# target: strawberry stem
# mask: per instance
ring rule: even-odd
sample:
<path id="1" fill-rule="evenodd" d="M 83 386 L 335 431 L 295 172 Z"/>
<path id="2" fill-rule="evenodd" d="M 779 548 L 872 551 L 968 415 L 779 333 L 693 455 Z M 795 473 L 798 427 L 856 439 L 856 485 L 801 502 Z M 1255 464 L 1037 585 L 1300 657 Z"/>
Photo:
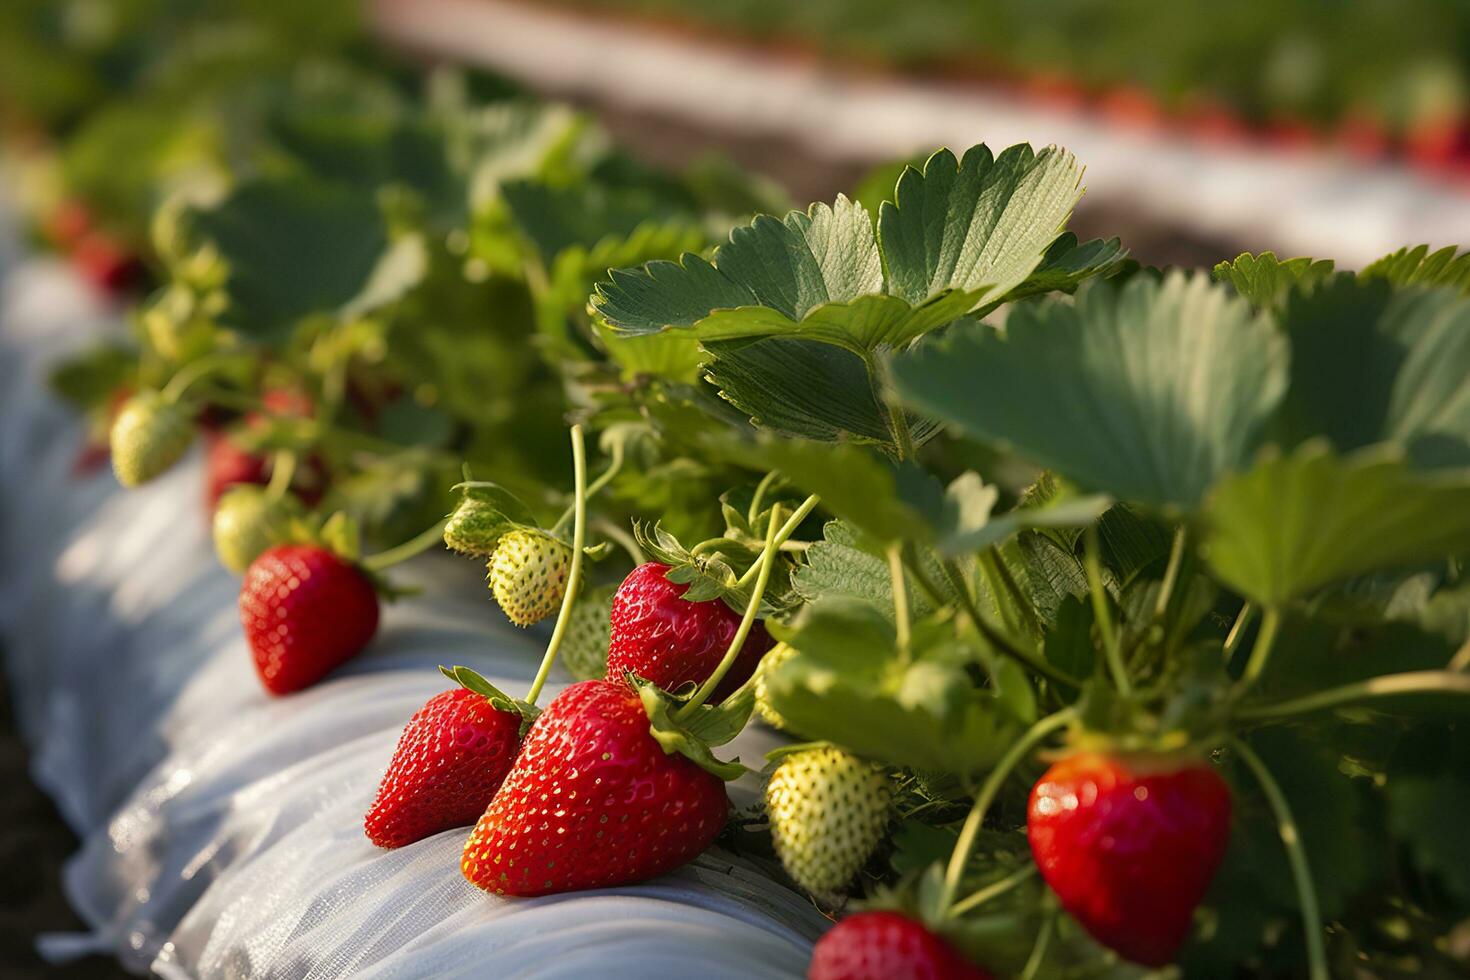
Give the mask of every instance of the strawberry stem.
<path id="1" fill-rule="evenodd" d="M 570 613 L 580 588 L 586 536 L 586 504 L 590 495 L 586 480 L 586 457 L 582 426 L 576 424 L 570 429 L 574 469 L 573 533 L 571 566 L 556 623 L 536 675 L 526 697 L 527 704 L 535 704 L 548 677 L 570 621 Z M 621 449 L 616 447 L 613 461 L 604 477 L 621 464 Z"/>
<path id="2" fill-rule="evenodd" d="M 625 441 L 620 439 L 613 443 L 609 465 L 586 489 L 581 505 L 585 508 L 585 504 L 613 480 L 622 467 L 625 459 Z M 567 522 L 574 517 L 578 504 L 575 498 L 573 503 L 565 510 L 551 530 L 552 535 L 556 535 L 563 530 Z"/>
<path id="3" fill-rule="evenodd" d="M 364 559 L 359 563 L 371 572 L 381 572 L 394 565 L 403 562 L 424 552 L 437 543 L 442 544 L 443 529 L 449 518 L 445 518 L 408 541 Z"/>
<path id="4" fill-rule="evenodd" d="M 1156 600 L 1153 619 L 1160 622 L 1165 618 L 1178 578 L 1187 541 L 1187 528 L 1182 524 L 1176 528 L 1166 569 Z"/>
<path id="5" fill-rule="evenodd" d="M 1072 721 L 1075 715 L 1074 709 L 1068 707 L 1039 720 L 1016 741 L 988 775 L 973 803 L 947 866 L 939 906 L 953 914 L 954 897 L 989 808 L 1010 772 L 1042 741 L 1052 733 Z"/>
<path id="6" fill-rule="evenodd" d="M 1279 611 L 1273 608 L 1267 608 L 1263 613 L 1260 629 L 1238 685 L 1236 697 L 1241 696 L 1257 682 L 1266 669 L 1279 627 L 1280 621 Z"/>
<path id="7" fill-rule="evenodd" d="M 1057 921 L 1057 911 L 1053 908 L 1047 911 L 1034 943 L 1032 951 L 1020 975 L 1018 980 L 1032 980 L 1037 976 L 1044 961 L 1054 934 Z"/>
<path id="8" fill-rule="evenodd" d="M 1329 980 L 1329 976 L 1318 897 L 1298 829 L 1288 803 L 1280 788 L 1259 756 L 1242 740 L 1235 738 L 1229 743 L 1250 769 L 1265 794 L 1277 821 L 1279 833 L 1287 854 L 1300 902 L 1308 956 L 1308 975 L 1311 980 Z"/>
<path id="9" fill-rule="evenodd" d="M 290 450 L 278 450 L 273 457 L 271 476 L 265 491 L 267 498 L 272 501 L 279 501 L 290 488 L 295 472 L 297 457 L 295 452 Z"/>
<path id="10" fill-rule="evenodd" d="M 737 581 L 734 587 L 743 588 L 749 585 L 767 561 L 767 554 L 774 556 L 774 552 L 781 548 L 820 501 L 820 497 L 814 493 L 806 499 L 781 526 L 774 537 L 775 547 L 763 551 Z M 771 526 L 775 525 L 777 515 L 773 509 L 771 520 Z"/>
<path id="11" fill-rule="evenodd" d="M 754 491 L 751 502 L 747 511 L 747 523 L 753 527 L 759 514 L 766 493 L 779 477 L 778 472 L 773 470 L 769 472 L 761 479 Z"/>
<path id="12" fill-rule="evenodd" d="M 887 550 L 888 563 L 895 616 L 897 647 L 901 662 L 907 663 L 910 655 L 911 635 L 910 610 L 902 561 L 902 547 L 900 543 L 893 543 Z"/>
<path id="13" fill-rule="evenodd" d="M 181 368 L 169 381 L 160 392 L 164 399 L 171 403 L 177 403 L 190 386 L 238 359 L 238 355 L 229 355 L 218 353 L 205 356 Z"/>
<path id="14" fill-rule="evenodd" d="M 699 687 L 689 701 L 674 714 L 674 721 L 679 722 L 687 720 L 712 694 L 734 663 L 758 616 L 762 598 L 770 578 L 778 545 L 777 522 L 779 518 L 780 504 L 773 506 L 764 545 L 759 562 L 760 569 L 740 624 L 724 656 L 714 671 Z M 808 501 L 814 507 L 816 498 L 814 494 Z"/>
<path id="15" fill-rule="evenodd" d="M 1250 623 L 1254 620 L 1256 608 L 1251 602 L 1244 603 L 1227 636 L 1223 646 L 1223 658 L 1227 666 L 1232 661 Z"/>
<path id="16" fill-rule="evenodd" d="M 1107 594 L 1102 584 L 1099 557 L 1098 535 L 1095 523 L 1087 528 L 1084 561 L 1094 614 L 1103 642 L 1105 657 L 1116 688 L 1125 698 L 1132 694 L 1131 682 L 1122 657 L 1119 635 L 1114 624 Z"/>
<path id="17" fill-rule="evenodd" d="M 1246 722 L 1269 722 L 1381 697 L 1420 693 L 1435 694 L 1470 695 L 1470 676 L 1457 671 L 1427 670 L 1384 675 L 1332 688 L 1296 698 L 1238 710 L 1235 715 L 1238 720 Z"/>
<path id="18" fill-rule="evenodd" d="M 951 915 L 958 917 L 976 908 L 990 900 L 1012 890 L 1037 874 L 1038 870 L 1034 863 L 1028 863 L 1000 880 L 981 888 L 966 898 L 955 903 L 950 910 Z"/>

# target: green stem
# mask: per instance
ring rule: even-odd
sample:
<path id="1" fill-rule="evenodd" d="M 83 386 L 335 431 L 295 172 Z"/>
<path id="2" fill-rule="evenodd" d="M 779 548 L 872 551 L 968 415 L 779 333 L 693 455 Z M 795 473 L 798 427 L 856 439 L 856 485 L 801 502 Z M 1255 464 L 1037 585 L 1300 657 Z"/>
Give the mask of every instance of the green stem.
<path id="1" fill-rule="evenodd" d="M 1235 716 L 1239 721 L 1252 722 L 1272 721 L 1383 697 L 1410 694 L 1437 694 L 1470 695 L 1470 675 L 1456 671 L 1426 670 L 1385 675 L 1324 690 L 1300 697 L 1257 706 L 1247 706 L 1236 711 Z"/>
<path id="2" fill-rule="evenodd" d="M 289 491 L 294 475 L 297 463 L 297 454 L 290 450 L 278 450 L 273 457 L 271 475 L 265 491 L 267 498 L 272 502 L 280 500 Z"/>
<path id="3" fill-rule="evenodd" d="M 643 565 L 647 559 L 645 554 L 633 536 L 629 534 L 614 522 L 606 519 L 600 519 L 594 522 L 594 526 L 604 535 L 612 540 L 625 550 L 635 565 Z"/>
<path id="4" fill-rule="evenodd" d="M 1236 691 L 1236 697 L 1241 696 L 1257 682 L 1266 669 L 1278 631 L 1280 622 L 1280 613 L 1274 608 L 1267 608 L 1263 613 L 1261 625 Z"/>
<path id="5" fill-rule="evenodd" d="M 686 721 L 710 697 L 736 660 L 757 618 L 762 598 L 770 578 L 776 552 L 777 524 L 781 507 L 778 503 L 772 509 L 758 575 L 741 622 L 722 659 L 714 671 L 699 687 L 687 703 L 677 710 L 674 716 L 674 721 Z"/>
<path id="6" fill-rule="evenodd" d="M 1095 523 L 1086 530 L 1084 562 L 1095 617 L 1103 642 L 1105 656 L 1109 669 L 1119 693 L 1126 697 L 1132 694 L 1131 682 L 1122 658 L 1120 639 L 1112 615 L 1108 596 L 1103 586 L 1098 551 L 1098 537 Z"/>
<path id="7" fill-rule="evenodd" d="M 1154 617 L 1156 621 L 1165 619 L 1170 601 L 1177 582 L 1187 541 L 1187 528 L 1182 524 L 1176 528 L 1166 569 L 1155 604 Z"/>
<path id="8" fill-rule="evenodd" d="M 1031 953 L 1018 980 L 1033 980 L 1037 975 L 1045 959 L 1055 930 L 1057 919 L 1057 913 L 1053 910 L 1044 918 Z"/>
<path id="9" fill-rule="evenodd" d="M 808 497 L 781 526 L 775 537 L 775 549 L 771 549 L 771 556 L 774 560 L 774 552 L 782 546 L 793 535 L 800 525 L 821 500 L 818 495 L 814 494 Z M 763 552 L 741 576 L 736 583 L 736 588 L 744 588 L 757 576 L 767 560 L 767 551 Z M 775 513 L 772 512 L 771 524 L 775 524 Z"/>
<path id="10" fill-rule="evenodd" d="M 889 403 L 888 408 L 890 424 L 890 430 L 894 435 L 899 461 L 910 459 L 914 456 L 915 450 L 910 429 L 903 409 L 899 404 Z"/>
<path id="11" fill-rule="evenodd" d="M 1033 863 L 1027 863 L 1014 872 L 998 881 L 981 888 L 966 898 L 955 903 L 950 910 L 951 916 L 960 916 L 978 907 L 988 901 L 1015 888 L 1037 874 L 1037 866 Z"/>
<path id="12" fill-rule="evenodd" d="M 1231 740 L 1231 745 L 1251 770 L 1266 796 L 1275 816 L 1298 893 L 1308 954 L 1308 975 L 1311 980 L 1330 980 L 1318 898 L 1298 829 L 1286 798 L 1263 762 L 1247 744 L 1237 738 Z"/>
<path id="13" fill-rule="evenodd" d="M 952 563 L 945 563 L 941 567 L 967 616 L 980 634 L 999 652 L 1017 661 L 1029 669 L 1053 682 L 1075 690 L 1080 687 L 1080 682 L 1024 648 L 1021 644 L 997 630 L 983 615 L 976 604 L 962 575 Z M 940 606 L 948 602 L 948 597 L 941 594 L 924 572 L 917 561 L 910 560 L 908 564 L 909 574 Z"/>
<path id="14" fill-rule="evenodd" d="M 1256 614 L 1256 608 L 1250 601 L 1243 604 L 1226 638 L 1223 647 L 1223 656 L 1227 666 L 1232 661 L 1237 650 L 1244 637 L 1245 633 Z"/>
<path id="15" fill-rule="evenodd" d="M 1464 671 L 1470 668 L 1470 640 L 1467 640 L 1456 652 L 1452 657 L 1447 666 L 1451 671 Z"/>
<path id="16" fill-rule="evenodd" d="M 583 506 L 614 479 L 624 464 L 625 452 L 624 440 L 619 440 L 614 443 L 609 464 L 602 474 L 587 487 Z M 575 510 L 578 505 L 574 499 L 574 503 L 565 510 L 551 530 L 552 535 L 558 535 L 564 528 L 567 521 L 573 518 Z"/>
<path id="17" fill-rule="evenodd" d="M 987 776 L 964 824 L 947 866 L 939 906 L 951 911 L 955 895 L 988 810 L 1008 775 L 1036 746 L 1053 732 L 1070 722 L 1074 716 L 1073 708 L 1067 707 L 1038 721 L 1016 741 Z"/>
<path id="18" fill-rule="evenodd" d="M 586 482 L 586 464 L 583 432 L 580 425 L 575 425 L 570 429 L 574 469 L 573 537 L 571 566 L 556 623 L 536 675 L 526 697 L 527 704 L 535 704 L 550 673 L 570 620 L 570 613 L 580 588 L 586 536 L 586 505 L 589 494 Z"/>
<path id="19" fill-rule="evenodd" d="M 753 527 L 758 516 L 765 496 L 771 487 L 779 477 L 778 472 L 773 470 L 767 473 L 758 484 L 755 490 L 749 507 L 747 511 L 747 524 Z"/>
<path id="20" fill-rule="evenodd" d="M 175 404 L 192 385 L 237 359 L 237 355 L 214 354 L 205 356 L 181 368 L 162 389 L 161 394 L 165 400 Z"/>
<path id="21" fill-rule="evenodd" d="M 360 564 L 370 571 L 379 572 L 418 555 L 437 543 L 442 544 L 443 530 L 449 518 L 445 518 L 408 541 L 362 560 Z"/>
<path id="22" fill-rule="evenodd" d="M 910 655 L 911 635 L 910 610 L 902 561 L 902 544 L 894 543 L 887 550 L 888 566 L 894 607 L 898 653 L 901 662 L 907 663 Z"/>

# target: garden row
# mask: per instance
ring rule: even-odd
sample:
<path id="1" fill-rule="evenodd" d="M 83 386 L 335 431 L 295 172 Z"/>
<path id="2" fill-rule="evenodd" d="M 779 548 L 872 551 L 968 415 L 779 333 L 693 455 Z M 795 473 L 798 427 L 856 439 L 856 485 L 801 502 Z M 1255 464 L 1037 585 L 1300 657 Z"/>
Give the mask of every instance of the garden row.
<path id="1" fill-rule="evenodd" d="M 220 564 L 244 576 L 229 656 L 209 668 L 258 726 L 306 717 L 309 706 L 343 696 L 382 651 L 413 642 L 449 670 L 423 670 L 367 713 L 378 725 L 390 699 L 402 740 L 373 764 L 350 752 L 322 763 L 356 789 L 382 778 L 375 800 L 349 794 L 295 829 L 276 861 L 371 843 L 405 855 L 423 886 L 469 917 L 462 881 L 514 898 L 627 886 L 676 871 L 717 843 L 736 862 L 774 867 L 839 922 L 815 948 L 811 975 L 1134 976 L 1177 961 L 1189 976 L 1458 973 L 1470 893 L 1454 813 L 1464 793 L 1470 475 L 1470 257 L 1413 248 L 1350 275 L 1323 261 L 1244 255 L 1201 273 L 1140 267 L 1117 240 L 1081 242 L 1063 229 L 1082 191 L 1080 164 L 1061 148 L 949 151 L 836 199 L 786 214 L 765 187 L 715 164 L 675 176 L 636 167 L 581 116 L 510 97 L 465 76 L 405 74 L 350 46 L 288 65 L 265 59 L 202 92 L 142 79 L 126 111 L 150 106 L 192 126 L 131 187 L 152 213 L 106 230 L 139 251 L 155 288 L 130 311 L 130 331 L 59 366 L 53 385 L 90 417 L 97 444 L 77 460 L 78 481 L 106 455 L 120 482 L 153 495 L 197 440 L 206 446 L 204 499 Z M 519 626 L 548 623 L 540 667 L 485 676 L 458 640 L 423 649 L 438 622 L 502 617 Z M 62 143 L 51 200 L 83 230 L 38 214 L 63 246 L 95 230 L 72 144 Z M 762 763 L 725 746 L 765 727 L 791 736 Z M 155 816 L 173 778 L 196 769 L 173 759 L 134 802 Z M 276 754 L 263 754 L 261 786 L 303 778 Z M 377 871 L 333 890 L 373 910 Z M 386 942 L 366 912 L 337 950 Z M 491 588 L 475 607 L 454 602 L 482 562 Z M 407 560 L 445 545 L 472 558 L 456 565 Z M 135 812 L 110 828 L 115 851 L 146 821 Z M 761 798 L 733 808 L 726 788 L 755 781 Z M 271 912 L 299 936 L 302 910 L 270 902 Z M 586 679 L 546 698 L 557 666 Z M 251 668 L 273 703 L 236 683 Z M 237 878 L 236 903 L 270 879 Z M 168 512 L 158 537 L 187 536 Z"/>

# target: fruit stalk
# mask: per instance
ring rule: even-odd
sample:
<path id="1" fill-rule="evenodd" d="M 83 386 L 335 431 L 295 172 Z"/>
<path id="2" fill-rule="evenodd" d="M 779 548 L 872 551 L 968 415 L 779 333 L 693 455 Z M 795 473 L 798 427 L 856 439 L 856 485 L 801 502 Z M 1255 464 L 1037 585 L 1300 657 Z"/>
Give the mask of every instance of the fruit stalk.
<path id="1" fill-rule="evenodd" d="M 772 555 L 781 548 L 820 501 L 820 497 L 814 493 L 808 497 L 781 526 L 775 537 L 775 546 L 762 552 L 736 583 L 737 587 L 746 587 L 757 575 L 768 560 L 767 555 Z M 770 525 L 775 526 L 776 513 L 773 511 Z"/>
<path id="2" fill-rule="evenodd" d="M 1031 750 L 1053 732 L 1071 722 L 1075 714 L 1072 708 L 1068 707 L 1039 720 L 1015 742 L 987 777 L 967 817 L 947 866 L 939 906 L 953 913 L 954 898 L 988 809 L 1009 774 Z"/>
<path id="3" fill-rule="evenodd" d="M 1291 699 L 1238 710 L 1234 717 L 1243 722 L 1269 722 L 1380 697 L 1419 693 L 1470 695 L 1470 676 L 1456 671 L 1427 670 L 1384 675 Z"/>
<path id="4" fill-rule="evenodd" d="M 1308 975 L 1311 980 L 1330 980 L 1322 928 L 1318 896 L 1312 879 L 1308 862 L 1293 815 L 1282 791 L 1259 756 L 1242 740 L 1233 737 L 1230 744 L 1250 769 L 1266 796 L 1276 819 L 1281 839 L 1285 848 L 1300 901 L 1308 956 Z"/>
<path id="5" fill-rule="evenodd" d="M 607 468 L 586 489 L 580 504 L 576 500 L 565 510 L 551 530 L 551 534 L 558 534 L 565 526 L 567 521 L 574 519 L 578 506 L 585 508 L 586 503 L 611 482 L 621 470 L 625 459 L 625 441 L 620 439 L 613 443 L 611 459 Z"/>
<path id="6" fill-rule="evenodd" d="M 1265 670 L 1279 629 L 1280 615 L 1275 608 L 1267 608 L 1263 614 L 1260 629 L 1239 682 L 1236 697 L 1241 696 L 1257 682 Z"/>
<path id="7" fill-rule="evenodd" d="M 977 890 L 969 896 L 955 903 L 951 908 L 951 913 L 955 916 L 960 916 L 978 907 L 988 901 L 1015 888 L 1036 875 L 1038 871 L 1034 863 L 1028 863 L 1000 880 Z"/>
<path id="8" fill-rule="evenodd" d="M 443 529 L 449 518 L 445 518 L 408 541 L 362 560 L 360 564 L 370 571 L 379 572 L 418 555 L 438 543 L 442 543 Z"/>
<path id="9" fill-rule="evenodd" d="M 548 677 L 565 634 L 570 618 L 570 611 L 579 591 L 584 553 L 586 529 L 586 504 L 590 494 L 586 482 L 586 464 L 583 432 L 580 425 L 574 425 L 571 430 L 571 439 L 574 469 L 573 535 L 571 563 L 558 617 L 540 666 L 526 697 L 528 703 L 534 705 Z M 620 465 L 621 455 L 615 450 L 614 462 L 603 476 L 609 479 L 615 465 Z"/>
<path id="10" fill-rule="evenodd" d="M 1084 562 L 1096 623 L 1102 637 L 1106 661 L 1118 691 L 1126 698 L 1132 694 L 1131 683 L 1122 656 L 1119 637 L 1108 602 L 1108 597 L 1102 583 L 1098 550 L 1098 535 L 1095 523 L 1087 529 Z"/>
<path id="11" fill-rule="evenodd" d="M 297 462 L 297 456 L 295 452 L 290 450 L 279 450 L 274 456 L 270 478 L 265 491 L 267 498 L 271 501 L 279 501 L 289 489 L 293 480 Z"/>
<path id="12" fill-rule="evenodd" d="M 761 600 L 768 583 L 778 545 L 777 521 L 779 517 L 780 504 L 773 508 L 768 524 L 765 543 L 758 561 L 760 569 L 746 609 L 739 626 L 724 656 L 715 670 L 699 687 L 690 699 L 674 716 L 676 721 L 685 721 L 709 698 L 736 660 L 758 616 Z M 817 498 L 814 494 L 807 502 L 814 507 Z"/>

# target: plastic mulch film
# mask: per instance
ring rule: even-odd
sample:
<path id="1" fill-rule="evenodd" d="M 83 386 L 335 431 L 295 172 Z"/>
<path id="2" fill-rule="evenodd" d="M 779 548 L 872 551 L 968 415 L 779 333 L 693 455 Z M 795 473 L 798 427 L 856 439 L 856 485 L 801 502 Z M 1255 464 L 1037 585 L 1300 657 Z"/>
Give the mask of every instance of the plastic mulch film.
<path id="1" fill-rule="evenodd" d="M 267 698 L 253 675 L 234 608 L 237 583 L 212 558 L 202 504 L 202 469 L 197 454 L 155 484 L 124 494 L 107 471 L 74 474 L 83 427 L 45 392 L 45 372 L 60 357 L 120 325 L 55 263 L 19 257 L 0 217 L 0 617 L 8 670 L 36 776 L 85 841 L 66 873 L 67 892 L 93 933 L 45 938 L 42 950 L 54 957 L 97 951 L 115 953 L 129 969 L 172 977 L 537 977 L 800 976 L 824 921 L 804 898 L 743 859 L 715 850 L 673 874 L 644 885 L 528 900 L 500 900 L 473 889 L 457 871 L 465 830 L 451 831 L 391 853 L 370 845 L 361 822 L 403 723 L 443 682 L 436 664 L 466 663 L 509 690 L 525 689 L 539 656 L 540 639 L 500 626 L 475 569 L 451 558 L 430 555 L 404 567 L 403 578 L 431 586 L 425 595 L 387 606 L 378 637 L 367 651 L 321 685 L 285 699 Z M 756 767 L 775 736 L 752 730 L 728 748 Z M 753 803 L 756 786 L 732 786 L 736 806 Z"/>

